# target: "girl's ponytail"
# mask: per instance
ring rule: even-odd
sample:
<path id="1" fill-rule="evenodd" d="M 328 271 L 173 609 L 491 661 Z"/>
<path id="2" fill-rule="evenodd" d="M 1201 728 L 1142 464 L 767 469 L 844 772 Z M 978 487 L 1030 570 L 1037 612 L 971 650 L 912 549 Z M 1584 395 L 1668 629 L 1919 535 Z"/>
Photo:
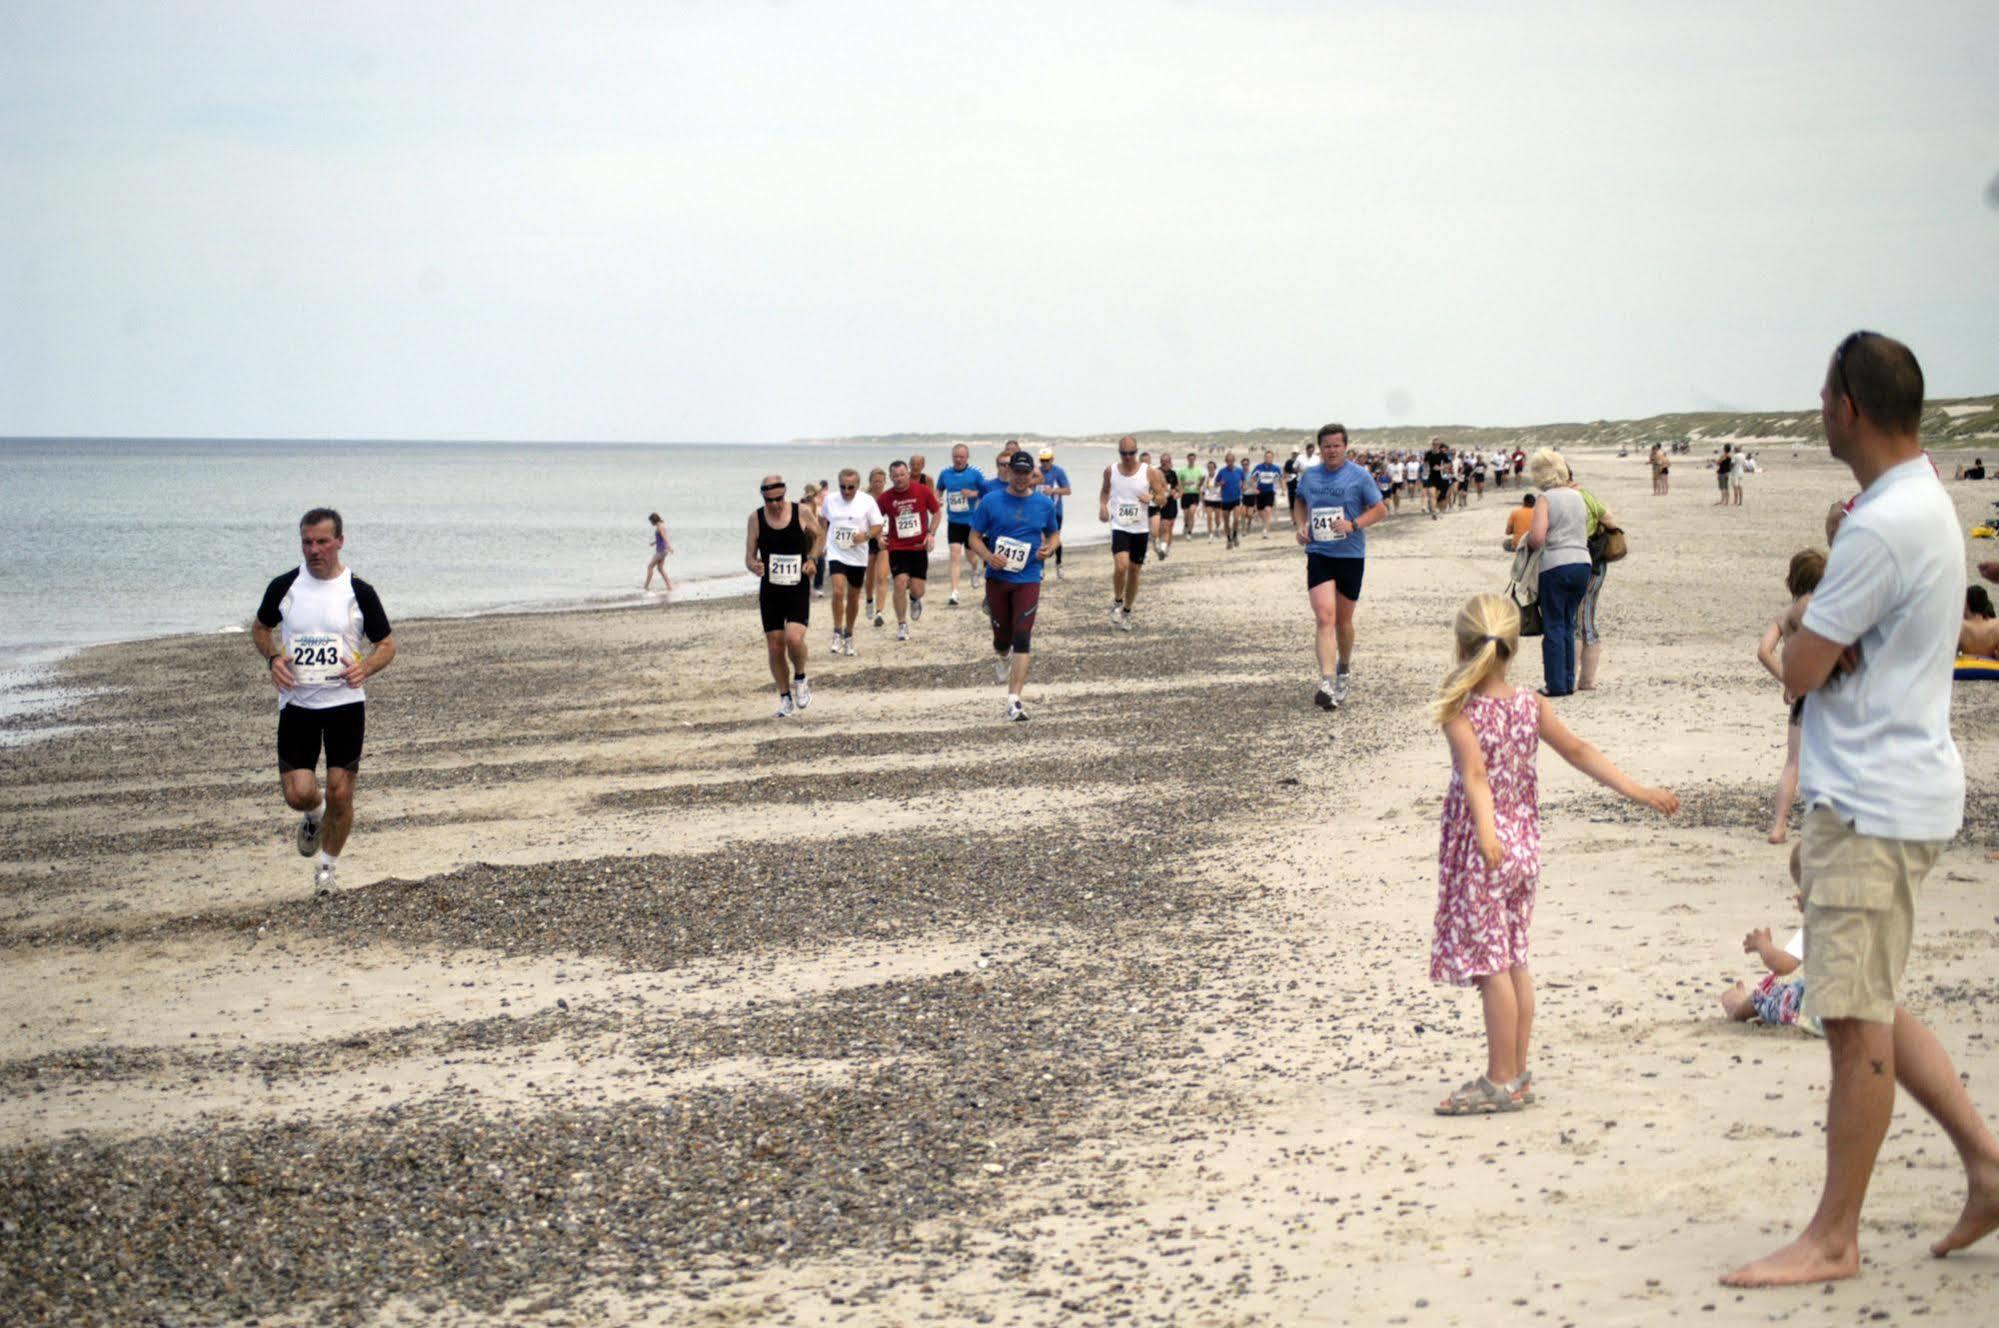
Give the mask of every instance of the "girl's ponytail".
<path id="1" fill-rule="evenodd" d="M 1430 711 L 1433 722 L 1441 727 L 1457 716 L 1472 693 L 1493 676 L 1502 676 L 1518 647 L 1520 622 L 1518 609 L 1509 598 L 1490 594 L 1472 597 L 1460 610 L 1454 625 L 1457 664 L 1445 678 Z"/>

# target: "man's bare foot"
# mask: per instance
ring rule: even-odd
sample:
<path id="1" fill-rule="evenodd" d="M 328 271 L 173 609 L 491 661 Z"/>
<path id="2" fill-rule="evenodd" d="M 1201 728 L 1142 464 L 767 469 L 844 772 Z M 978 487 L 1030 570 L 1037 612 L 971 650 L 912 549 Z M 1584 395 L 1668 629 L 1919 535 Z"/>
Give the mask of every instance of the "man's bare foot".
<path id="1" fill-rule="evenodd" d="M 1802 1236 L 1794 1242 L 1771 1254 L 1731 1272 L 1720 1279 L 1723 1285 L 1744 1288 L 1774 1287 L 1834 1281 L 1852 1277 L 1859 1271 L 1860 1262 L 1857 1245 L 1838 1253 L 1829 1252 L 1815 1240 Z"/>
<path id="2" fill-rule="evenodd" d="M 1788 830 L 1787 824 L 1779 823 L 1770 830 L 1767 837 L 1767 842 L 1774 845 L 1784 844 L 1787 840 Z"/>
<path id="3" fill-rule="evenodd" d="M 1932 1254 L 1939 1257 L 1972 1244 L 1999 1228 L 1999 1168 L 1981 1168 L 1974 1176 L 1971 1190 L 1959 1218 L 1951 1231 L 1930 1246 Z"/>

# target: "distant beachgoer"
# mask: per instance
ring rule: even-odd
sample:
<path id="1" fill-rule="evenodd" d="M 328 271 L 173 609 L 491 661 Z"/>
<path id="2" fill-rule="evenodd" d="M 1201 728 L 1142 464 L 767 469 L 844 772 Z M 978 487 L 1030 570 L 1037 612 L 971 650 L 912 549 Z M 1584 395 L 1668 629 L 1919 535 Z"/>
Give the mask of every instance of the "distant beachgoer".
<path id="1" fill-rule="evenodd" d="M 981 497 L 985 478 L 982 472 L 969 465 L 969 448 L 962 443 L 952 447 L 952 465 L 940 473 L 936 486 L 945 509 L 949 555 L 950 592 L 947 603 L 954 606 L 959 604 L 959 581 L 961 564 L 970 530 L 970 516 Z M 974 562 L 971 571 L 971 585 L 974 590 L 978 585 L 978 564 Z"/>
<path id="2" fill-rule="evenodd" d="M 868 575 L 869 543 L 879 537 L 882 527 L 881 511 L 873 498 L 860 491 L 858 470 L 847 468 L 839 473 L 838 491 L 824 501 L 824 523 L 827 529 L 826 555 L 831 565 L 833 624 L 832 652 L 857 655 L 852 629 L 861 604 L 863 586 Z"/>
<path id="3" fill-rule="evenodd" d="M 1731 444 L 1724 444 L 1721 452 L 1714 464 L 1719 494 L 1717 505 L 1728 505 L 1730 501 L 1731 476 L 1736 466 L 1736 459 Z"/>
<path id="4" fill-rule="evenodd" d="M 1964 477 L 1968 480 L 1976 480 L 1981 481 L 1986 478 L 1986 470 L 1983 464 L 1982 457 L 1976 457 L 1972 465 L 1966 469 Z"/>
<path id="5" fill-rule="evenodd" d="M 664 567 L 665 558 L 673 552 L 663 521 L 658 513 L 651 513 L 648 518 L 653 530 L 653 554 L 647 566 L 643 589 L 649 591 L 655 570 L 659 575 L 665 591 L 670 592 L 675 588 Z"/>
<path id="6" fill-rule="evenodd" d="M 1533 510 L 1527 541 L 1530 548 L 1542 549 L 1538 590 L 1543 626 L 1541 646 L 1545 695 L 1562 698 L 1575 692 L 1576 679 L 1575 619 L 1591 577 L 1591 561 L 1587 546 L 1588 509 L 1581 495 L 1569 486 L 1570 474 L 1566 463 L 1558 452 L 1546 448 L 1537 451 L 1528 467 L 1529 478 L 1543 495 Z"/>
<path id="7" fill-rule="evenodd" d="M 1430 713 L 1448 742 L 1454 766 L 1441 817 L 1438 901 L 1430 966 L 1431 981 L 1480 988 L 1487 1044 L 1487 1069 L 1436 1105 L 1439 1115 L 1473 1115 L 1517 1110 L 1535 1100 L 1527 1059 L 1534 1008 L 1534 988 L 1529 968 L 1529 930 L 1541 864 L 1537 761 L 1539 743 L 1545 742 L 1570 765 L 1631 801 L 1670 815 L 1679 807 L 1673 792 L 1633 782 L 1597 749 L 1571 732 L 1544 699 L 1506 679 L 1519 639 L 1519 611 L 1508 597 L 1480 594 L 1462 605 L 1454 624 L 1456 665 L 1443 681 Z"/>
<path id="8" fill-rule="evenodd" d="M 1999 620 L 1995 620 L 1993 603 L 1987 591 L 1981 586 L 1967 586 L 1964 615 L 1959 635 L 1958 654 L 1990 658 L 1999 657 Z"/>
<path id="9" fill-rule="evenodd" d="M 1535 498 L 1534 493 L 1530 492 L 1523 495 L 1520 505 L 1509 512 L 1506 522 L 1503 546 L 1506 551 L 1515 552 L 1531 528 Z"/>
<path id="10" fill-rule="evenodd" d="M 767 649 L 767 661 L 779 695 L 775 718 L 783 719 L 810 706 L 811 692 L 807 674 L 808 646 L 807 640 L 811 603 L 809 588 L 814 566 L 824 552 L 825 531 L 809 501 L 788 502 L 783 477 L 770 473 L 760 483 L 761 505 L 750 514 L 746 534 L 745 567 L 759 579 L 759 608 Z"/>
<path id="11" fill-rule="evenodd" d="M 1322 463 L 1304 472 L 1290 513 L 1297 542 L 1307 550 L 1306 581 L 1309 602 L 1315 621 L 1315 656 L 1321 672 L 1312 700 L 1320 709 L 1333 711 L 1348 700 L 1356 629 L 1354 619 L 1365 573 L 1366 528 L 1386 518 L 1388 512 L 1377 484 L 1363 467 L 1347 460 L 1348 436 L 1342 423 L 1325 424 L 1316 435 Z"/>
<path id="12" fill-rule="evenodd" d="M 1652 491 L 1655 496 L 1666 495 L 1669 491 L 1670 458 L 1665 448 L 1661 444 L 1654 442 L 1647 457 L 1652 475 Z"/>
<path id="13" fill-rule="evenodd" d="M 1036 616 L 1044 561 L 1061 539 L 1050 498 L 1034 492 L 1034 461 L 1022 452 L 1009 456 L 1007 488 L 984 496 L 974 514 L 967 550 L 986 565 L 986 604 L 992 625 L 996 678 L 1009 689 L 1005 717 L 1010 723 L 1028 720 L 1022 697 L 1029 672 L 1032 632 Z"/>
<path id="14" fill-rule="evenodd" d="M 1113 559 L 1113 599 L 1110 611 L 1111 625 L 1133 631 L 1132 614 L 1151 533 L 1146 508 L 1163 504 L 1167 488 L 1159 472 L 1141 460 L 1137 444 L 1130 435 L 1118 440 L 1118 461 L 1106 467 L 1100 489 L 1099 520 L 1110 524 Z"/>
<path id="15" fill-rule="evenodd" d="M 1839 343 L 1821 380 L 1821 419 L 1830 450 L 1863 487 L 1832 545 L 1824 576 L 1792 627 L 1782 658 L 1786 693 L 1805 696 L 1800 774 L 1802 891 L 1806 910 L 1805 1012 L 1824 1024 L 1832 1078 L 1823 1130 L 1826 1176 L 1817 1208 L 1797 1240 L 1724 1276 L 1724 1285 L 1752 1287 L 1828 1282 L 1859 1272 L 1862 1204 L 1892 1117 L 1898 1082 L 1945 1131 L 1964 1170 L 1967 1196 L 1954 1227 L 1929 1247 L 1937 1257 L 1964 1248 L 1999 1228 L 1999 1145 L 1939 1040 L 1900 1001 L 1919 888 L 1963 822 L 1965 780 L 1950 724 L 1956 624 L 1961 620 L 1963 536 L 1952 502 L 1923 454 L 1918 436 L 1924 398 L 1922 370 L 1907 346 L 1877 333 L 1854 332 Z"/>
<path id="16" fill-rule="evenodd" d="M 1783 685 L 1780 647 L 1788 637 L 1787 625 L 1801 615 L 1825 570 L 1826 555 L 1810 548 L 1792 555 L 1785 583 L 1792 603 L 1767 626 L 1758 646 L 1756 659 Z M 1798 787 L 1803 699 L 1785 694 L 1788 710 L 1786 759 L 1780 778 L 1776 806 L 1767 841 L 1779 845 L 1787 839 L 1790 814 Z"/>
<path id="17" fill-rule="evenodd" d="M 365 681 L 391 664 L 397 653 L 392 627 L 374 588 L 343 565 L 344 522 L 332 508 L 313 508 L 300 519 L 301 564 L 269 581 L 252 624 L 251 636 L 278 696 L 277 757 L 283 795 L 288 805 L 303 815 L 294 840 L 300 856 L 316 857 L 314 888 L 322 896 L 336 889 L 336 867 L 354 822 L 353 799 L 365 734 Z M 323 797 L 316 773 L 323 746 L 327 780 Z"/>
<path id="18" fill-rule="evenodd" d="M 898 641 L 908 641 L 910 621 L 921 621 L 930 555 L 942 507 L 930 486 L 913 481 L 911 464 L 898 460 L 890 466 L 891 485 L 878 500 L 883 516 L 884 531 L 882 539 L 887 551 L 888 573 L 892 579 Z"/>
<path id="19" fill-rule="evenodd" d="M 1577 607 L 1575 635 L 1577 651 L 1576 691 L 1594 691 L 1601 663 L 1602 650 L 1598 603 L 1609 565 L 1607 560 L 1599 556 L 1598 538 L 1605 526 L 1616 527 L 1615 519 L 1604 504 L 1589 490 L 1577 482 L 1572 471 L 1570 485 L 1584 500 L 1586 515 L 1585 543 L 1590 552 L 1590 578 Z"/>
<path id="20" fill-rule="evenodd" d="M 879 535 L 868 540 L 868 558 L 864 583 L 865 601 L 865 615 L 877 629 L 886 625 L 883 609 L 888 599 L 888 573 L 885 547 Z M 866 492 L 880 511 L 887 487 L 887 469 L 878 467 L 869 472 Z"/>

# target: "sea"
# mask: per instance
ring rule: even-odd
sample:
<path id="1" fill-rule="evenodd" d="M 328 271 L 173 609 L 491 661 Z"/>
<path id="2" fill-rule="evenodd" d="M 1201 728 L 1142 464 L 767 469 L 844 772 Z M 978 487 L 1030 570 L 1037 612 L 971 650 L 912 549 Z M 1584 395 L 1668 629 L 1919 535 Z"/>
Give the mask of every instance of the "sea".
<path id="1" fill-rule="evenodd" d="M 75 699 L 57 686 L 54 664 L 86 645 L 188 633 L 244 633 L 267 581 L 298 563 L 297 520 L 311 506 L 338 508 L 346 529 L 345 563 L 376 586 L 392 619 L 566 610 L 714 598 L 754 588 L 742 565 L 744 528 L 764 473 L 783 474 L 796 496 L 807 481 L 832 480 L 845 465 L 867 472 L 908 454 L 879 445 L 714 443 L 625 444 L 0 438 L 0 740 L 13 720 L 42 715 Z M 1057 455 L 1079 495 L 1069 500 L 1065 535 L 1075 544 L 1107 539 L 1093 509 L 1097 478 L 1115 456 L 1109 446 L 1076 446 Z M 672 595 L 640 590 L 652 546 L 651 512 L 662 515 L 675 551 L 666 564 L 678 587 Z M 972 464 L 990 471 L 998 439 L 973 444 Z M 933 474 L 949 462 L 949 446 L 926 446 L 926 464 Z"/>

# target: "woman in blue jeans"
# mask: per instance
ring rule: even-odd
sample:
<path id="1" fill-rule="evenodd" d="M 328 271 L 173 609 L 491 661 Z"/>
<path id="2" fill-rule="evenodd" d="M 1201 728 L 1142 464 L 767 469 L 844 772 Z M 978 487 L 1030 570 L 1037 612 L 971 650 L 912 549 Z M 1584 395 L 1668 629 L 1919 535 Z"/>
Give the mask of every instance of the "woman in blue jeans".
<path id="1" fill-rule="evenodd" d="M 1591 580 L 1591 564 L 1587 546 L 1587 508 L 1581 494 L 1569 486 L 1570 472 L 1561 454 L 1551 449 L 1539 449 L 1529 461 L 1526 472 L 1543 497 L 1535 506 L 1528 536 L 1528 546 L 1542 550 L 1538 594 L 1543 626 L 1542 648 L 1545 696 L 1569 696 L 1576 688 L 1575 619 Z"/>

